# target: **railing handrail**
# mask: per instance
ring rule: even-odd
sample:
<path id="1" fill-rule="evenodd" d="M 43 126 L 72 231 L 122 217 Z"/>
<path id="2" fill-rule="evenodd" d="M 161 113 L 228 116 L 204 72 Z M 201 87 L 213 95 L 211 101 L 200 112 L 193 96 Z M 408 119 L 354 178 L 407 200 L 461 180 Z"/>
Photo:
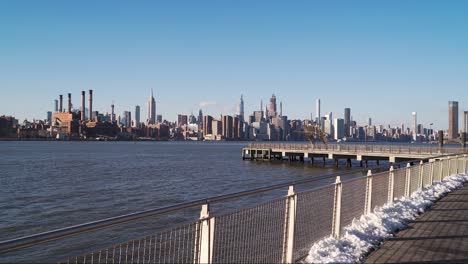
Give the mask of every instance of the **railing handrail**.
<path id="1" fill-rule="evenodd" d="M 62 238 L 73 236 L 88 232 L 138 220 L 171 212 L 217 202 L 224 201 L 254 194 L 266 192 L 297 185 L 309 183 L 338 176 L 346 176 L 357 172 L 368 171 L 369 167 L 364 169 L 354 169 L 346 172 L 342 172 L 327 174 L 313 178 L 296 181 L 297 180 L 277 184 L 223 195 L 216 196 L 178 204 L 131 213 L 94 221 L 35 234 L 12 239 L 4 241 L 0 241 L 0 253 L 4 252 L 28 247 L 55 240 Z M 371 169 L 383 169 L 388 168 L 388 165 L 380 165 Z M 453 153 L 446 155 L 442 155 L 430 158 L 441 158 L 455 155 Z M 414 160 L 396 163 L 397 164 L 419 161 L 423 159 L 414 159 Z"/>

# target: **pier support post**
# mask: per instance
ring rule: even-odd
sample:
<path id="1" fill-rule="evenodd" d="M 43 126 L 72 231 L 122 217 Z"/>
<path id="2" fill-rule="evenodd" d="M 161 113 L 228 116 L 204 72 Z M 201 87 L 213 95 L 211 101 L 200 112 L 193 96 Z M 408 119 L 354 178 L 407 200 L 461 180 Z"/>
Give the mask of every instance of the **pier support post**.
<path id="1" fill-rule="evenodd" d="M 347 167 L 351 168 L 352 167 L 352 163 L 350 158 L 348 158 L 347 161 Z"/>
<path id="2" fill-rule="evenodd" d="M 286 228 L 287 226 L 285 243 L 283 252 L 285 252 L 285 256 L 283 256 L 283 263 L 294 263 L 293 255 L 294 247 L 294 236 L 295 226 L 296 210 L 297 196 L 294 189 L 294 186 L 290 185 L 288 190 L 287 201 L 286 208 L 287 208 L 286 212 L 286 216 L 285 218 L 287 222 L 285 226 Z"/>
<path id="3" fill-rule="evenodd" d="M 388 203 L 393 203 L 394 195 L 394 168 L 395 167 L 391 166 L 389 172 L 389 177 L 388 194 Z"/>
<path id="4" fill-rule="evenodd" d="M 371 170 L 368 170 L 367 174 L 366 183 L 366 188 L 365 205 L 364 214 L 370 214 L 372 211 L 372 174 Z"/>
<path id="5" fill-rule="evenodd" d="M 340 237 L 341 221 L 341 209 L 342 189 L 342 183 L 339 176 L 336 177 L 335 186 L 334 202 L 333 215 L 333 219 L 332 234 L 335 238 L 339 238 Z"/>
<path id="6" fill-rule="evenodd" d="M 214 230 L 215 218 L 209 216 L 209 205 L 205 203 L 202 207 L 200 215 L 200 221 L 198 224 L 199 228 L 198 237 L 195 246 L 199 246 L 198 249 L 196 247 L 194 252 L 198 252 L 198 258 L 194 259 L 199 261 L 199 263 L 212 263 L 213 248 L 214 234 Z"/>
<path id="7" fill-rule="evenodd" d="M 377 158 L 376 163 L 378 166 L 379 164 L 379 160 Z"/>
<path id="8" fill-rule="evenodd" d="M 369 160 L 365 159 L 365 168 L 368 168 L 368 161 Z"/>
<path id="9" fill-rule="evenodd" d="M 326 159 L 327 158 L 323 157 L 323 166 L 327 165 L 326 164 Z"/>
<path id="10" fill-rule="evenodd" d="M 360 160 L 360 166 L 362 169 L 363 165 L 363 160 Z"/>
<path id="11" fill-rule="evenodd" d="M 339 159 L 335 159 L 334 161 L 335 165 L 335 167 L 338 167 L 339 165 Z"/>

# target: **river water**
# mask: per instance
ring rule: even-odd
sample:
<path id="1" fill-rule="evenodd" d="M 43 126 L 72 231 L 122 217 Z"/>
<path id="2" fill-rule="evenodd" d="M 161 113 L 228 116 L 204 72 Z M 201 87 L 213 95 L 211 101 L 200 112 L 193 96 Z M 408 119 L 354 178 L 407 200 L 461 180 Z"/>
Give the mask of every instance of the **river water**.
<path id="1" fill-rule="evenodd" d="M 51 230 L 137 211 L 161 207 L 188 201 L 291 181 L 304 179 L 346 170 L 343 166 L 337 169 L 330 165 L 326 166 L 296 163 L 242 161 L 241 150 L 245 143 L 171 142 L 0 142 L 0 241 Z M 54 251 L 68 242 L 37 246 L 31 249 L 0 254 L 0 262 L 20 261 L 31 262 L 31 258 L 39 262 L 56 260 L 49 255 L 65 255 L 79 252 L 79 244 L 76 250 L 69 247 Z M 80 243 L 90 248 L 110 243 L 106 234 L 116 239 L 124 239 L 150 232 L 150 224 L 146 223 L 133 228 L 117 228 L 114 233 L 98 234 L 93 237 L 88 235 L 81 238 Z M 193 211 L 156 221 L 150 223 L 156 226 L 154 230 L 197 217 L 198 210 Z M 249 204 L 256 199 L 262 200 L 269 199 L 268 195 L 261 195 L 250 199 L 220 204 L 217 209 L 221 211 Z M 330 179 L 314 184 L 325 184 L 334 181 Z M 95 244 L 89 241 L 99 241 L 98 237 L 104 240 Z M 286 194 L 286 190 L 281 190 L 280 196 Z"/>

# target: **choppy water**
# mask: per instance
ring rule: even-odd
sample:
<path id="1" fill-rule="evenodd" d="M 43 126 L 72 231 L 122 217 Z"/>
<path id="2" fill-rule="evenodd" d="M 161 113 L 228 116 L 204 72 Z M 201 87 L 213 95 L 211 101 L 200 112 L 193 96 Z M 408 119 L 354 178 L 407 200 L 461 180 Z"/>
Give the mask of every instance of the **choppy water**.
<path id="1" fill-rule="evenodd" d="M 241 154 L 242 143 L 134 142 L 0 142 L 0 241 L 118 215 L 239 191 L 336 172 L 343 169 L 306 164 L 290 164 L 286 162 L 260 162 L 242 161 Z M 79 243 L 90 248 L 97 245 L 112 244 L 109 239 L 126 239 L 148 233 L 152 230 L 164 228 L 170 224 L 195 218 L 199 211 L 193 211 L 130 227 L 117 228 L 113 231 L 80 238 Z M 53 250 L 69 242 L 46 244 L 24 251 L 0 254 L 0 262 L 11 261 L 31 261 L 31 257 L 36 261 L 53 260 L 49 256 L 79 252 L 79 250 L 63 248 L 57 251 Z M 218 205 L 218 210 L 236 206 L 236 202 Z M 257 198 L 239 199 L 246 204 Z M 261 200 L 269 196 L 260 196 Z"/>

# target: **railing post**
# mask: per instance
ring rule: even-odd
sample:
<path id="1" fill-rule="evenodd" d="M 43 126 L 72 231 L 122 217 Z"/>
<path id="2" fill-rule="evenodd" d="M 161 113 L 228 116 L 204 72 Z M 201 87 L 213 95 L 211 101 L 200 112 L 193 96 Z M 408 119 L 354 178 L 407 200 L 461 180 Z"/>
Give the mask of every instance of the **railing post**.
<path id="1" fill-rule="evenodd" d="M 410 165 L 411 164 L 407 163 L 406 169 L 406 173 L 405 190 L 405 195 L 406 197 L 409 196 L 410 192 L 410 180 L 411 174 Z"/>
<path id="2" fill-rule="evenodd" d="M 336 177 L 335 186 L 334 202 L 333 217 L 332 230 L 332 234 L 335 238 L 339 238 L 340 237 L 341 215 L 341 208 L 342 188 L 342 183 L 339 176 Z"/>
<path id="3" fill-rule="evenodd" d="M 465 160 L 464 165 L 464 173 L 468 173 L 468 155 L 464 155 Z"/>
<path id="4" fill-rule="evenodd" d="M 287 201 L 286 221 L 288 221 L 286 227 L 287 225 L 285 244 L 285 251 L 286 255 L 283 258 L 283 263 L 294 263 L 293 257 L 294 247 L 294 239 L 295 223 L 296 213 L 297 195 L 294 190 L 294 186 L 290 185 L 288 190 Z"/>
<path id="5" fill-rule="evenodd" d="M 367 175 L 366 180 L 366 184 L 365 209 L 364 214 L 370 214 L 372 211 L 372 171 L 370 170 L 369 169 Z"/>
<path id="6" fill-rule="evenodd" d="M 393 203 L 394 195 L 394 168 L 395 167 L 391 166 L 389 172 L 389 178 L 388 195 L 388 203 Z"/>
<path id="7" fill-rule="evenodd" d="M 423 162 L 421 159 L 419 166 L 419 172 L 418 185 L 418 189 L 422 189 L 423 185 Z"/>
<path id="8" fill-rule="evenodd" d="M 200 215 L 200 220 L 199 227 L 200 225 L 200 230 L 198 234 L 198 240 L 196 244 L 198 247 L 199 251 L 195 250 L 198 254 L 199 257 L 195 259 L 195 263 L 198 259 L 198 263 L 212 263 L 213 252 L 214 230 L 215 218 L 209 216 L 209 204 L 203 204 Z"/>
<path id="9" fill-rule="evenodd" d="M 434 168 L 435 162 L 432 158 L 429 162 L 430 162 L 430 172 L 429 181 L 431 185 L 433 184 L 434 180 Z"/>

